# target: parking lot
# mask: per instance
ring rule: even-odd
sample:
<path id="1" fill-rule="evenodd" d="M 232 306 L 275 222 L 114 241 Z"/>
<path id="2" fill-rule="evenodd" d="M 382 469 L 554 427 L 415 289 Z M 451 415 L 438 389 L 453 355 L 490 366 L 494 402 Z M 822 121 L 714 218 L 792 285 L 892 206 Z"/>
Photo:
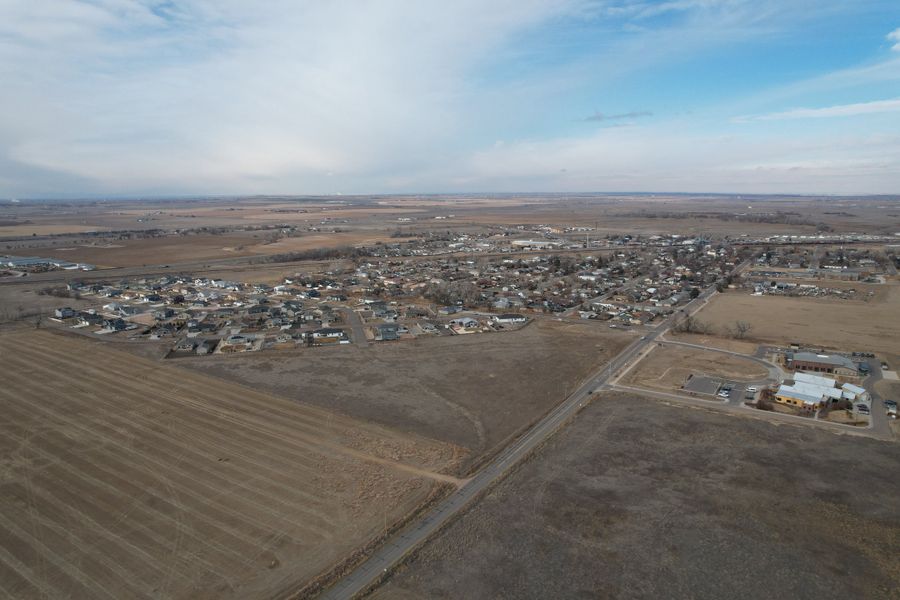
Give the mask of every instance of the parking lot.
<path id="1" fill-rule="evenodd" d="M 749 384 L 730 381 L 722 378 L 709 377 L 705 376 L 691 376 L 684 385 L 683 389 L 688 392 L 716 397 L 718 399 L 734 403 L 738 403 L 752 399 L 756 392 L 756 386 Z M 749 392 L 748 388 L 755 388 Z M 745 397 L 750 393 L 751 397 Z"/>

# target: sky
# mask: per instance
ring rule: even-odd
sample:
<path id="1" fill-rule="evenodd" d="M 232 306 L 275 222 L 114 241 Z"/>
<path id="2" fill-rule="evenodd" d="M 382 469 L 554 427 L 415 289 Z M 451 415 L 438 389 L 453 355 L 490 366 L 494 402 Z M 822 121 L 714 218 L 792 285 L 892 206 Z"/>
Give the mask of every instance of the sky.
<path id="1" fill-rule="evenodd" d="M 861 194 L 900 194 L 900 3 L 896 0 L 413 0 L 305 0 L 0 0 L 0 198 L 205 195 L 532 192 L 687 192 Z"/>

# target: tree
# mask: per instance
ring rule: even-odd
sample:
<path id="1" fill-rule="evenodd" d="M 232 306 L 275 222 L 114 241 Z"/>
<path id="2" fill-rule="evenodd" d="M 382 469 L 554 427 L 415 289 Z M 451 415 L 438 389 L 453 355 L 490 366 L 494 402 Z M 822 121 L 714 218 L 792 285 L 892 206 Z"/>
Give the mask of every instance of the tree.
<path id="1" fill-rule="evenodd" d="M 738 320 L 729 328 L 729 332 L 735 339 L 744 339 L 749 332 L 752 328 L 752 326 L 749 322 Z"/>
<path id="2" fill-rule="evenodd" d="M 673 326 L 673 331 L 677 333 L 689 333 L 708 334 L 712 332 L 712 327 L 707 323 L 699 319 L 692 315 L 688 315 Z"/>

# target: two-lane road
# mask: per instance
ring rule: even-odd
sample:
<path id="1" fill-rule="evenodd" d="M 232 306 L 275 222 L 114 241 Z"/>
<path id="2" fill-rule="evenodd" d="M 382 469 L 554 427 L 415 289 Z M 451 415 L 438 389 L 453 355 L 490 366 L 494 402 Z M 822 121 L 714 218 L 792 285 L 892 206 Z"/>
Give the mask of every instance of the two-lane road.
<path id="1" fill-rule="evenodd" d="M 421 544 L 493 484 L 501 479 L 512 467 L 545 441 L 564 423 L 578 412 L 593 391 L 606 385 L 619 370 L 625 368 L 674 324 L 684 314 L 692 314 L 701 308 L 716 292 L 712 285 L 677 313 L 670 316 L 655 330 L 635 340 L 603 368 L 587 380 L 565 400 L 492 460 L 475 476 L 442 501 L 424 516 L 394 534 L 367 559 L 325 592 L 321 597 L 330 600 L 349 600 L 366 590 L 417 546 Z M 744 262 L 735 272 L 744 267 Z"/>

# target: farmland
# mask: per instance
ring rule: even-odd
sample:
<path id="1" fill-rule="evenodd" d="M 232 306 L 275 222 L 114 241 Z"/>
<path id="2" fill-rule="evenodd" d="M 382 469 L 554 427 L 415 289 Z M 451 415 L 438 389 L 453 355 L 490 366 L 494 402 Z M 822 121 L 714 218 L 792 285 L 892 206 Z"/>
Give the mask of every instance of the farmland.
<path id="1" fill-rule="evenodd" d="M 798 599 L 895 598 L 900 584 L 900 564 L 896 550 L 900 521 L 894 506 L 898 488 L 892 474 L 900 461 L 900 448 L 895 444 L 836 435 L 829 432 L 731 416 L 707 410 L 668 405 L 632 395 L 605 395 L 583 410 L 575 420 L 457 520 L 418 551 L 370 597 L 400 599 L 455 597 L 486 598 L 793 598 Z"/>
<path id="2" fill-rule="evenodd" d="M 0 337 L 0 353 L 4 358 L 3 384 L 0 388 L 2 463 L 0 477 L 0 589 L 6 597 L 27 598 L 64 597 L 263 598 L 299 588 L 344 559 L 454 480 L 446 474 L 462 456 L 460 448 L 411 435 L 402 435 L 323 410 L 127 354 L 96 342 L 34 329 L 5 330 Z"/>

